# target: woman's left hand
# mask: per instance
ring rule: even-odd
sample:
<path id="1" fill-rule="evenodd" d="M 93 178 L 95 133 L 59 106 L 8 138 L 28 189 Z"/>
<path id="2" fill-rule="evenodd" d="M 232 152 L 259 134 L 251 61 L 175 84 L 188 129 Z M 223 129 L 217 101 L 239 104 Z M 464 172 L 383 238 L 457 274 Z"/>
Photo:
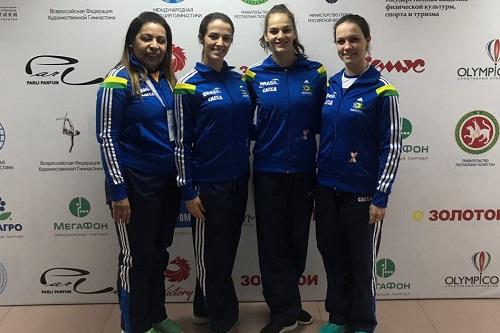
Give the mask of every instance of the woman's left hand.
<path id="1" fill-rule="evenodd" d="M 381 208 L 371 204 L 370 206 L 369 213 L 370 217 L 369 224 L 372 224 L 377 223 L 383 220 L 385 216 L 385 208 Z"/>

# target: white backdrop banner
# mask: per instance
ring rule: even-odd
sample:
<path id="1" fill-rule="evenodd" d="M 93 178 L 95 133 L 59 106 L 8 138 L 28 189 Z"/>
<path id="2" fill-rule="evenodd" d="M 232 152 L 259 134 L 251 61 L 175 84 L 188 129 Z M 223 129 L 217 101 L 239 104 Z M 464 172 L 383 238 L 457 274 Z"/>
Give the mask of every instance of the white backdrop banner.
<path id="1" fill-rule="evenodd" d="M 98 85 L 106 74 L 119 60 L 129 22 L 142 11 L 154 11 L 166 18 L 174 31 L 174 66 L 179 78 L 186 74 L 200 58 L 201 48 L 197 40 L 198 26 L 203 16 L 214 11 L 223 11 L 235 21 L 235 39 L 227 60 L 236 67 L 252 65 L 267 56 L 258 45 L 265 14 L 274 5 L 284 1 L 296 15 L 299 37 L 311 59 L 323 62 L 330 76 L 342 68 L 333 43 L 333 25 L 344 13 L 357 13 L 368 19 L 372 29 L 371 63 L 398 88 L 400 95 L 404 150 L 398 177 L 390 202 L 376 268 L 379 298 L 451 298 L 500 297 L 500 181 L 498 135 L 500 72 L 500 3 L 489 0 L 201 0 L 142 0 L 36 1 L 2 0 L 0 4 L 0 202 L 0 305 L 16 304 L 87 303 L 116 302 L 116 278 L 118 247 L 113 222 L 104 201 L 103 174 L 95 133 L 95 98 Z M 180 215 L 168 268 L 165 272 L 167 300 L 175 302 L 193 301 L 195 270 L 189 215 L 184 212 Z M 253 206 L 250 200 L 233 276 L 240 300 L 262 300 Z M 313 221 L 307 269 L 300 281 L 304 301 L 324 299 L 326 282 L 322 262 L 316 247 Z"/>

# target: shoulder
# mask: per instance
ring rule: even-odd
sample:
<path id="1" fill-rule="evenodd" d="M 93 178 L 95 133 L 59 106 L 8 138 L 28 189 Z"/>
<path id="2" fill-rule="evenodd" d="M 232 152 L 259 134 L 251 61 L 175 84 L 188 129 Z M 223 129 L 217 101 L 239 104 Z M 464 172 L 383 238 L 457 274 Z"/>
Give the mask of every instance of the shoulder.
<path id="1" fill-rule="evenodd" d="M 261 61 L 256 63 L 250 66 L 245 70 L 244 75 L 246 80 L 254 80 L 256 77 L 258 73 L 262 73 L 263 71 L 263 66 L 264 60 Z"/>
<path id="2" fill-rule="evenodd" d="M 128 71 L 124 65 L 119 65 L 111 69 L 104 80 L 101 85 L 101 87 L 106 88 L 124 89 L 128 86 L 130 79 L 130 75 Z"/>
<path id="3" fill-rule="evenodd" d="M 196 68 L 193 68 L 193 69 L 181 78 L 176 84 L 174 88 L 174 93 L 177 94 L 194 94 L 196 89 L 196 85 L 198 84 L 200 80 L 200 76 Z"/>
<path id="4" fill-rule="evenodd" d="M 382 96 L 399 96 L 399 93 L 395 86 L 386 78 L 379 73 L 377 82 L 376 87 L 376 91 L 377 95 Z"/>

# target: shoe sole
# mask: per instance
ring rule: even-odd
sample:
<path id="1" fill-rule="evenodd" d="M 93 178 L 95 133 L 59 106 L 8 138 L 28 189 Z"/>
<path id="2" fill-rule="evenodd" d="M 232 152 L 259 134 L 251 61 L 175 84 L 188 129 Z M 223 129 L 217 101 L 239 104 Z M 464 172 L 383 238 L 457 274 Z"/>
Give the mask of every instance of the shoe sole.
<path id="1" fill-rule="evenodd" d="M 298 327 L 297 321 L 296 323 L 290 326 L 285 327 L 278 332 L 280 333 L 288 332 L 294 330 Z"/>
<path id="2" fill-rule="evenodd" d="M 313 318 L 311 317 L 312 318 L 308 321 L 303 321 L 297 320 L 297 324 L 300 325 L 304 326 L 305 325 L 309 325 L 313 323 Z"/>

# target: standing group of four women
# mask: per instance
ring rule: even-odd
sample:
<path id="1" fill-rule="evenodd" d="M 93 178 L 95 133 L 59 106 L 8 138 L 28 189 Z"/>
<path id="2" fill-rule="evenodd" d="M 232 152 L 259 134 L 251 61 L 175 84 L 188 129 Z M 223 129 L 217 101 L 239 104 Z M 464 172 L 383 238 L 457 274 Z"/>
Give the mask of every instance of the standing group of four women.
<path id="1" fill-rule="evenodd" d="M 249 140 L 255 140 L 253 175 L 259 259 L 264 296 L 270 310 L 270 320 L 260 333 L 282 333 L 312 322 L 312 316 L 302 309 L 298 283 L 305 268 L 311 215 L 316 201 L 317 243 L 325 265 L 328 283 L 326 308 L 330 316 L 320 333 L 373 332 L 376 325 L 374 263 L 386 206 L 398 165 L 400 146 L 397 91 L 366 60 L 371 37 L 368 23 L 359 15 L 346 15 L 335 24 L 334 31 L 338 54 L 346 67 L 326 83 L 326 71 L 320 63 L 307 59 L 298 37 L 294 16 L 285 5 L 276 5 L 267 14 L 261 44 L 272 55 L 245 71 L 244 78 L 224 61 L 232 42 L 235 29 L 229 16 L 216 12 L 205 16 L 200 24 L 198 39 L 203 48 L 201 61 L 177 83 L 171 68 L 172 35 L 163 17 L 146 11 L 133 20 L 127 32 L 122 59 L 104 80 L 97 97 L 97 131 L 106 177 L 106 194 L 117 228 L 120 246 L 118 285 L 122 331 L 129 333 L 180 333 L 182 328 L 165 314 L 163 273 L 168 262 L 167 248 L 171 245 L 181 196 L 193 218 L 193 238 L 197 274 L 193 322 L 208 325 L 213 332 L 229 332 L 239 322 L 238 301 L 231 276 L 246 208 L 249 172 Z M 317 153 L 316 134 L 321 134 Z"/>

